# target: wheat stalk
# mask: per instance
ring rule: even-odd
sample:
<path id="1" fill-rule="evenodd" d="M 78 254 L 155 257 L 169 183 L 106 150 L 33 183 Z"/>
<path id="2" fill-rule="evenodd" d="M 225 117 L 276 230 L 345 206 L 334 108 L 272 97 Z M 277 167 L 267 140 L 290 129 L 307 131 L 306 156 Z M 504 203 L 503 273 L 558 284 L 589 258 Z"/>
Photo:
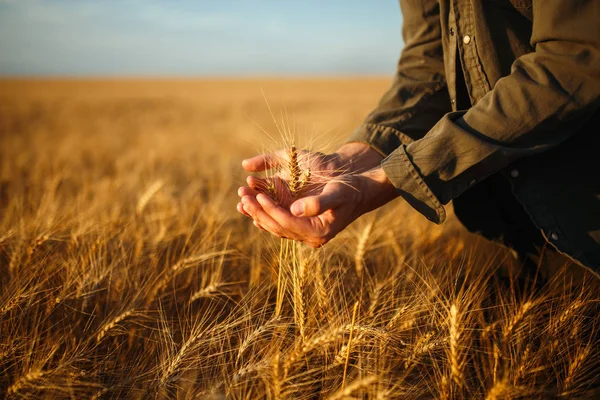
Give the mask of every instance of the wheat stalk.
<path id="1" fill-rule="evenodd" d="M 302 263 L 298 261 L 296 244 L 294 242 L 293 247 L 292 261 L 294 266 L 293 273 L 293 278 L 294 282 L 293 293 L 294 309 L 295 321 L 299 328 L 301 341 L 305 341 L 306 309 L 305 297 L 306 281 L 306 275 L 305 267 Z"/>
<path id="2" fill-rule="evenodd" d="M 359 302 L 357 301 L 354 306 L 353 311 L 352 319 L 347 347 L 348 349 L 346 352 L 346 359 L 345 359 L 342 384 L 342 391 L 345 387 L 345 382 L 347 374 L 347 370 L 349 362 L 350 350 L 352 343 L 353 336 Z"/>

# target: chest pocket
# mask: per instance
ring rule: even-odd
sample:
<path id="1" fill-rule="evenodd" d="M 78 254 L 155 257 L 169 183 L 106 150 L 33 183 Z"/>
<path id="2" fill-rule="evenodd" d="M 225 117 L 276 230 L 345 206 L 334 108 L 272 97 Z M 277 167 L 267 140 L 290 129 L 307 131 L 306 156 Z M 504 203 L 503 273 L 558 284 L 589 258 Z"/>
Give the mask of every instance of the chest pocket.
<path id="1" fill-rule="evenodd" d="M 514 8 L 520 10 L 527 10 L 532 8 L 532 0 L 483 0 L 484 3 L 499 7 Z"/>

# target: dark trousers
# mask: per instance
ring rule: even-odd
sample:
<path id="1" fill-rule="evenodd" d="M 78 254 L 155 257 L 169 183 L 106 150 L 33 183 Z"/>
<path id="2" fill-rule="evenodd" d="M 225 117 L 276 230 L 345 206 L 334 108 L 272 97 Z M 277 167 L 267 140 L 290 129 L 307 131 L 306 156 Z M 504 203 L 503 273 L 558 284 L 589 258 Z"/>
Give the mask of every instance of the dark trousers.
<path id="1" fill-rule="evenodd" d="M 540 230 L 536 227 L 523 207 L 516 199 L 512 193 L 510 184 L 506 178 L 499 174 L 495 174 L 470 189 L 453 201 L 455 213 L 460 222 L 470 231 L 482 235 L 488 239 L 501 244 L 513 250 L 516 258 L 517 271 L 509 270 L 510 266 L 504 266 L 499 270 L 499 275 L 519 275 L 518 278 L 524 281 L 536 280 L 537 284 L 542 284 L 550 279 L 560 271 L 568 274 L 574 283 L 580 282 L 589 271 L 558 251 L 546 241 Z"/>

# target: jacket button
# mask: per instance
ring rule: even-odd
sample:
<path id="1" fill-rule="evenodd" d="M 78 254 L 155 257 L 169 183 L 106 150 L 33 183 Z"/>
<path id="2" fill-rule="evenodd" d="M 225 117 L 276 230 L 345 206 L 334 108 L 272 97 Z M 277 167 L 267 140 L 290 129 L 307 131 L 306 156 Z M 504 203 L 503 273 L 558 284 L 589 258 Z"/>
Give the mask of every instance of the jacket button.
<path id="1" fill-rule="evenodd" d="M 454 36 L 454 31 L 455 33 L 454 28 L 451 27 L 449 31 L 450 35 L 453 36 Z"/>
<path id="2" fill-rule="evenodd" d="M 551 236 L 552 240 L 556 241 L 557 239 L 558 241 L 559 237 L 557 233 L 552 233 Z"/>
<path id="3" fill-rule="evenodd" d="M 519 175 L 519 171 L 516 169 L 514 169 L 510 171 L 510 176 L 513 178 L 517 178 Z"/>
<path id="4" fill-rule="evenodd" d="M 465 44 L 469 44 L 471 41 L 471 37 L 469 35 L 465 35 L 463 38 L 463 43 Z"/>

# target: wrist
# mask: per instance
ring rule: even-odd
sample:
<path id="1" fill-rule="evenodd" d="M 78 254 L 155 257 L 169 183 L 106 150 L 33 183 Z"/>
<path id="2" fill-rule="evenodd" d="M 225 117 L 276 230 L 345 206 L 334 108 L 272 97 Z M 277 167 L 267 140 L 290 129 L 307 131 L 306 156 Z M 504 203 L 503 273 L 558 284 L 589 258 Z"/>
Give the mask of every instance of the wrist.
<path id="1" fill-rule="evenodd" d="M 359 184 L 359 191 L 363 194 L 364 198 L 363 198 L 365 205 L 368 209 L 367 211 L 380 207 L 399 196 L 398 192 L 383 169 L 379 166 L 357 175 Z"/>
<path id="2" fill-rule="evenodd" d="M 340 169 L 344 169 L 346 173 L 362 173 L 378 166 L 384 158 L 379 152 L 365 143 L 359 142 L 351 142 L 343 145 L 334 153 L 338 159 Z"/>

